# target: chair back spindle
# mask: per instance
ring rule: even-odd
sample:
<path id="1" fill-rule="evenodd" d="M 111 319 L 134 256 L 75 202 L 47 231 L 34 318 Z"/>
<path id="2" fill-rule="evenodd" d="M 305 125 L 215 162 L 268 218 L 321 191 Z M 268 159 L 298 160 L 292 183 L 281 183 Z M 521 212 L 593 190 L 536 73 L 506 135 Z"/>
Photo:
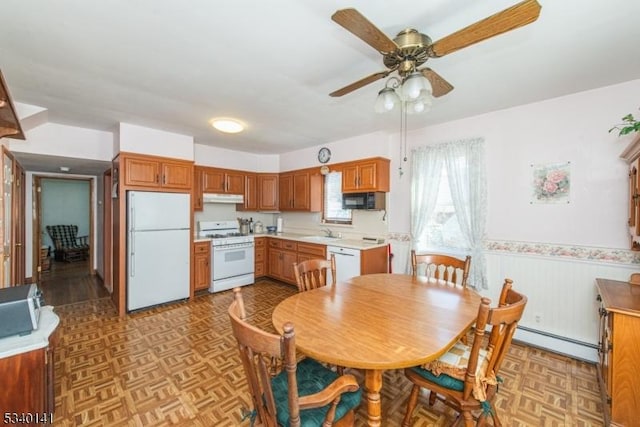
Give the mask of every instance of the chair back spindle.
<path id="1" fill-rule="evenodd" d="M 294 273 L 296 278 L 296 282 L 299 292 L 303 292 L 306 291 L 327 285 L 327 273 L 331 271 L 331 284 L 336 285 L 336 268 L 335 255 L 332 254 L 329 260 L 321 259 L 314 259 L 308 260 L 298 263 L 294 263 Z"/>

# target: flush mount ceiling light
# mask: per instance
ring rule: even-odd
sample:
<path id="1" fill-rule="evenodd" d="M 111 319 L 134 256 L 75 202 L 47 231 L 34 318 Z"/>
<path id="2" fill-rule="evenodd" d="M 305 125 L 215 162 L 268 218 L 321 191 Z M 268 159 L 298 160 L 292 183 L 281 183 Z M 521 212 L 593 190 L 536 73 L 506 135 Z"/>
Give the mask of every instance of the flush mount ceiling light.
<path id="1" fill-rule="evenodd" d="M 245 129 L 245 125 L 241 122 L 235 119 L 227 118 L 218 118 L 210 120 L 211 125 L 216 129 L 222 132 L 227 133 L 237 133 L 241 132 Z"/>

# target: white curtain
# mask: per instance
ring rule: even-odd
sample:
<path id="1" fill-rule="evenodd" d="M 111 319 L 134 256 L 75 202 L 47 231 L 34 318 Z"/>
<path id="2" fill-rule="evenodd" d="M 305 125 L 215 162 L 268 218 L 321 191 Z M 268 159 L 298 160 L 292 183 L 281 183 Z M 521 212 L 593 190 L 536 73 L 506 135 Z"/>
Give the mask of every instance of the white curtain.
<path id="1" fill-rule="evenodd" d="M 476 288 L 488 289 L 486 274 L 486 264 L 484 250 L 485 229 L 487 209 L 487 198 L 486 175 L 483 138 L 469 140 L 450 143 L 444 145 L 445 161 L 452 199 L 460 228 L 463 235 L 467 241 L 469 251 L 472 258 L 469 281 Z"/>
<path id="2" fill-rule="evenodd" d="M 424 146 L 412 150 L 411 214 L 411 249 L 418 249 L 421 245 L 421 240 L 426 231 L 428 220 L 435 209 L 440 182 L 443 163 L 443 158 L 438 152 L 438 148 L 433 146 Z M 410 256 L 407 261 L 406 271 L 410 271 L 411 261 Z"/>
<path id="3" fill-rule="evenodd" d="M 428 246 L 428 242 L 421 242 L 426 230 L 426 225 L 436 206 L 442 165 L 446 168 L 453 203 L 461 231 L 467 243 L 466 249 L 472 258 L 469 284 L 476 288 L 487 289 L 486 266 L 484 247 L 487 201 L 486 172 L 484 154 L 484 140 L 480 138 L 449 142 L 437 145 L 421 147 L 413 150 L 412 161 L 411 228 L 412 248 Z"/>

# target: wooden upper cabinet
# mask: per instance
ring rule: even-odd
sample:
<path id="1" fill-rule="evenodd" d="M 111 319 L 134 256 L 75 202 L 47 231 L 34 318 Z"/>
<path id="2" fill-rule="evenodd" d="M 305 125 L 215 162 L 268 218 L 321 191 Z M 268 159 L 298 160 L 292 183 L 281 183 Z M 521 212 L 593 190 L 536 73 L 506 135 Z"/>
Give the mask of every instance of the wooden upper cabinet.
<path id="1" fill-rule="evenodd" d="M 124 166 L 124 181 L 126 185 L 137 186 L 142 186 L 159 187 L 160 183 L 160 163 L 155 160 L 133 157 L 125 157 L 123 162 Z"/>
<path id="2" fill-rule="evenodd" d="M 171 159 L 152 156 L 136 155 L 121 153 L 123 177 L 124 185 L 132 187 L 141 187 L 183 190 L 191 190 L 193 173 L 193 162 Z"/>
<path id="3" fill-rule="evenodd" d="M 322 207 L 322 176 L 318 173 L 314 171 L 304 170 L 297 171 L 280 174 L 279 194 L 280 200 L 280 210 L 291 211 L 296 211 L 319 212 Z"/>
<path id="4" fill-rule="evenodd" d="M 244 205 L 237 205 L 237 210 L 248 211 L 256 211 L 258 208 L 258 197 L 257 174 L 253 173 L 245 173 L 244 196 Z"/>
<path id="5" fill-rule="evenodd" d="M 193 207 L 194 211 L 202 211 L 204 206 L 202 194 L 203 194 L 202 188 L 203 174 L 202 168 L 198 166 L 194 166 L 194 183 L 193 187 L 192 196 Z"/>
<path id="6" fill-rule="evenodd" d="M 280 174 L 279 179 L 279 210 L 293 210 L 293 174 Z"/>
<path id="7" fill-rule="evenodd" d="M 278 210 L 279 206 L 278 190 L 279 186 L 279 174 L 268 174 L 258 173 L 257 178 L 258 206 L 258 210 Z"/>
<path id="8" fill-rule="evenodd" d="M 193 164 L 177 161 L 163 161 L 161 164 L 161 175 L 162 179 L 161 186 L 166 188 L 185 189 L 192 189 Z"/>
<path id="9" fill-rule="evenodd" d="M 207 167 L 203 167 L 203 193 L 239 194 L 244 195 L 245 185 L 245 172 Z"/>
<path id="10" fill-rule="evenodd" d="M 342 166 L 342 193 L 357 192 L 364 192 L 379 191 L 386 192 L 390 191 L 390 160 L 382 158 L 377 158 L 360 161 L 347 163 Z"/>

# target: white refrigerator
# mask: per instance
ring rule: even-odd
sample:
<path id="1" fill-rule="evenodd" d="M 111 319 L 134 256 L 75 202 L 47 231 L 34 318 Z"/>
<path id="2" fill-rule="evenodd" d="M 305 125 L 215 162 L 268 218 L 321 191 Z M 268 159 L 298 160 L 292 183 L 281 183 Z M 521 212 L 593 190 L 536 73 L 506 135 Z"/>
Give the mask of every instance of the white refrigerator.
<path id="1" fill-rule="evenodd" d="M 131 311 L 167 302 L 188 298 L 190 289 L 190 194 L 130 191 L 127 194 L 127 310 Z"/>

